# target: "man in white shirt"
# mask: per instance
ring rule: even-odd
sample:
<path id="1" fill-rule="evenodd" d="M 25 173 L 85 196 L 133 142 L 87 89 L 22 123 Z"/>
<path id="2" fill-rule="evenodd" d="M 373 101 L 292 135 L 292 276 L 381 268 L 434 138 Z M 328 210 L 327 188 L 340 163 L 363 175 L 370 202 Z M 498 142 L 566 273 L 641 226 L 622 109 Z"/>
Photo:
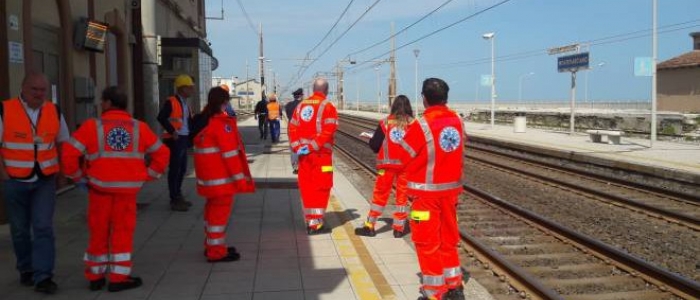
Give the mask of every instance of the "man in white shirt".
<path id="1" fill-rule="evenodd" d="M 20 97 L 3 101 L 0 107 L 0 178 L 3 182 L 3 195 L 9 218 L 11 235 L 17 262 L 16 267 L 20 274 L 20 284 L 29 286 L 34 285 L 37 292 L 52 294 L 57 290 L 57 284 L 52 280 L 55 256 L 53 225 L 53 215 L 56 197 L 56 175 L 59 169 L 58 158 L 59 143 L 69 140 L 69 132 L 64 118 L 56 105 L 46 98 L 49 82 L 43 74 L 31 73 L 23 79 Z"/>

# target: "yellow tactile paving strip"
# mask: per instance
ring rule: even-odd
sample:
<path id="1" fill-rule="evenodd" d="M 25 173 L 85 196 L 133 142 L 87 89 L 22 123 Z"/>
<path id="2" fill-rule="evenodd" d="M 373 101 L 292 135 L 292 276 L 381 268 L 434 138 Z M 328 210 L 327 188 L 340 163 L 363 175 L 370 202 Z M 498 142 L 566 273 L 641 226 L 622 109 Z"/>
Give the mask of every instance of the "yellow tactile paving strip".
<path id="1" fill-rule="evenodd" d="M 380 270 L 375 263 L 363 241 L 359 237 L 354 234 L 354 228 L 351 222 L 341 217 L 342 227 L 345 230 L 336 230 L 332 232 L 332 238 L 338 251 L 344 267 L 348 272 L 348 277 L 358 298 L 363 300 L 384 299 L 395 299 L 396 297 L 393 290 Z M 335 212 L 342 212 L 343 208 L 335 196 L 331 196 L 330 203 L 330 211 Z"/>

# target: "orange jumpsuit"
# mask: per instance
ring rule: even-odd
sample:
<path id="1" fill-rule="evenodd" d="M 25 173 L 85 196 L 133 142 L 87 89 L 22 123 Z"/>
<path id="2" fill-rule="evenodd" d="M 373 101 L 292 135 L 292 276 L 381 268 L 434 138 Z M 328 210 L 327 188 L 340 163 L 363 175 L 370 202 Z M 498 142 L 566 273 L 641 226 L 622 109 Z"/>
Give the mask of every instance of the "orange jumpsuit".
<path id="1" fill-rule="evenodd" d="M 394 181 L 397 181 L 396 192 L 396 210 L 394 213 L 392 226 L 395 231 L 403 232 L 407 216 L 406 177 L 404 172 L 402 172 L 402 167 L 399 154 L 406 145 L 403 139 L 406 130 L 396 126 L 396 122 L 394 117 L 390 115 L 387 119 L 382 119 L 379 126 L 383 132 L 385 137 L 377 156 L 376 166 L 378 174 L 375 184 L 372 204 L 368 216 L 366 225 L 373 227 L 377 220 L 382 214 L 387 204 Z"/>
<path id="2" fill-rule="evenodd" d="M 136 197 L 144 182 L 159 178 L 166 168 L 169 158 L 169 149 L 162 145 L 158 137 L 145 123 L 131 118 L 129 114 L 122 110 L 107 110 L 100 118 L 88 120 L 75 132 L 70 140 L 62 145 L 61 160 L 63 173 L 75 181 L 87 179 L 89 190 L 89 200 L 87 218 L 90 235 L 88 246 L 84 258 L 86 264 L 85 275 L 88 280 L 92 281 L 104 278 L 108 266 L 110 271 L 109 278 L 110 282 L 121 282 L 127 280 L 131 272 L 132 260 L 133 234 L 136 223 Z M 86 163 L 84 169 L 80 167 L 79 158 L 85 156 Z M 150 155 L 150 163 L 146 165 L 145 155 Z"/>
<path id="3" fill-rule="evenodd" d="M 310 153 L 299 157 L 299 164 L 298 179 L 307 229 L 320 230 L 324 221 L 323 217 L 328 204 L 333 181 L 332 149 L 334 141 L 334 135 L 338 125 L 337 111 L 333 104 L 328 101 L 323 93 L 315 92 L 311 97 L 300 102 L 297 106 L 294 114 L 288 125 L 288 133 L 292 149 L 295 153 L 304 145 L 308 146 Z"/>
<path id="4" fill-rule="evenodd" d="M 254 185 L 248 165 L 243 143 L 240 137 L 235 119 L 223 113 L 211 117 L 206 127 L 194 137 L 194 160 L 197 183 L 197 193 L 206 198 L 204 217 L 205 225 L 205 248 L 208 259 L 213 260 L 225 257 L 228 253 L 225 238 L 227 225 L 232 208 L 234 195 L 238 192 L 254 192 Z"/>
<path id="5" fill-rule="evenodd" d="M 422 292 L 429 298 L 441 299 L 442 295 L 449 289 L 461 287 L 462 279 L 457 247 L 459 238 L 456 210 L 458 197 L 462 190 L 463 147 L 465 139 L 462 122 L 458 115 L 443 105 L 430 106 L 421 118 L 410 126 L 404 139 L 408 146 L 402 156 L 402 160 L 407 176 L 407 194 L 413 199 L 410 216 L 410 225 L 422 275 Z"/>

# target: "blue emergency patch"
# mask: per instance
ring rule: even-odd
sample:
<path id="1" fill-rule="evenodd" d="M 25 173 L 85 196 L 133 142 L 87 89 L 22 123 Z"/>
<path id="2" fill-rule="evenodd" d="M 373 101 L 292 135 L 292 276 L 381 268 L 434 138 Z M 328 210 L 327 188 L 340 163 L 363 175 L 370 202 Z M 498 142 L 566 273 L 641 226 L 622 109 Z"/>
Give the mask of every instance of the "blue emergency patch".
<path id="1" fill-rule="evenodd" d="M 110 130 L 107 135 L 107 145 L 113 150 L 118 151 L 122 151 L 128 147 L 131 144 L 132 140 L 131 134 L 127 130 L 122 127 L 115 127 Z"/>
<path id="2" fill-rule="evenodd" d="M 224 129 L 226 133 L 230 133 L 232 132 L 232 128 L 229 124 L 225 124 Z"/>
<path id="3" fill-rule="evenodd" d="M 451 152 L 455 150 L 460 146 L 461 142 L 461 136 L 458 130 L 451 126 L 445 128 L 440 132 L 439 141 L 440 146 L 443 151 L 447 152 Z"/>
<path id="4" fill-rule="evenodd" d="M 390 130 L 389 135 L 390 140 L 394 143 L 400 143 L 403 139 L 405 135 L 405 130 L 402 129 L 397 127 L 395 127 Z"/>
<path id="5" fill-rule="evenodd" d="M 312 106 L 305 106 L 301 111 L 301 118 L 302 120 L 307 122 L 310 121 L 314 113 L 314 107 Z"/>

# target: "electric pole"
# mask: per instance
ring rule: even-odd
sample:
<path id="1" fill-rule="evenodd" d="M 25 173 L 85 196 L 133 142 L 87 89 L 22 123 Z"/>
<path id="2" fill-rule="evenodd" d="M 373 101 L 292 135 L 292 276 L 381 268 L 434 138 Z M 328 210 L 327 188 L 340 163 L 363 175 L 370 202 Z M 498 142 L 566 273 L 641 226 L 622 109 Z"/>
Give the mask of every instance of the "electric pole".
<path id="1" fill-rule="evenodd" d="M 265 98 L 266 91 L 265 84 L 264 66 L 264 62 L 265 58 L 264 59 L 263 42 L 263 36 L 262 25 L 260 22 L 259 37 L 259 74 L 261 89 L 261 99 Z"/>
<path id="2" fill-rule="evenodd" d="M 394 23 L 392 22 L 391 32 L 392 36 L 391 50 L 390 65 L 390 75 L 388 89 L 388 104 L 390 108 L 392 106 L 393 100 L 396 96 L 397 89 L 396 76 L 396 58 L 395 53 L 396 47 L 395 40 L 394 27 Z"/>

